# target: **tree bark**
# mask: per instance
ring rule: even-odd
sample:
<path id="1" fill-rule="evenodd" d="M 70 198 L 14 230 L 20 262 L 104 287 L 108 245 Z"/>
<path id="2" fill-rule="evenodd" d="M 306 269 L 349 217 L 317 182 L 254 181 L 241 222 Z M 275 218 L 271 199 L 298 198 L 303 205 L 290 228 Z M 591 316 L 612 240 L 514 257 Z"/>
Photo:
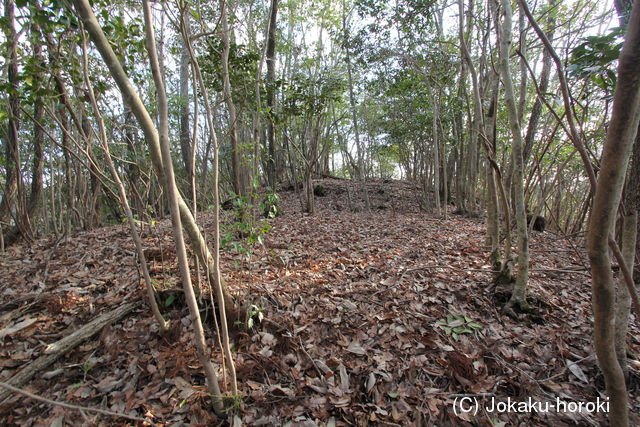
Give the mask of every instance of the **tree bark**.
<path id="1" fill-rule="evenodd" d="M 191 177 L 191 152 L 192 148 L 191 143 L 189 127 L 190 121 L 189 94 L 189 56 L 185 41 L 183 39 L 180 60 L 180 84 L 179 88 L 180 104 L 180 144 L 183 166 L 188 177 Z"/>
<path id="2" fill-rule="evenodd" d="M 266 94 L 268 126 L 267 131 L 268 155 L 266 163 L 267 181 L 269 186 L 274 193 L 277 189 L 276 170 L 277 169 L 276 160 L 275 123 L 274 124 L 275 94 L 275 82 L 276 78 L 275 67 L 275 63 L 276 31 L 277 15 L 279 0 L 272 0 L 269 21 L 269 28 L 267 36 L 266 63 L 267 68 L 266 85 Z"/>
<path id="3" fill-rule="evenodd" d="M 591 263 L 594 323 L 594 340 L 597 357 L 605 378 L 605 382 L 610 401 L 609 421 L 612 427 L 628 427 L 628 397 L 623 373 L 615 351 L 615 328 L 610 327 L 615 323 L 615 290 L 607 246 L 610 236 L 610 230 L 619 206 L 625 174 L 632 145 L 637 133 L 640 116 L 640 39 L 640 2 L 636 1 L 632 10 L 625 40 L 619 59 L 617 84 L 614 94 L 612 115 L 603 149 L 601 167 L 597 182 L 587 239 L 588 254 Z"/>
<path id="4" fill-rule="evenodd" d="M 512 139 L 512 156 L 513 172 L 512 179 L 514 194 L 515 215 L 517 227 L 518 241 L 518 273 L 511 298 L 505 308 L 508 312 L 515 307 L 527 312 L 530 308 L 526 300 L 526 288 L 528 283 L 529 263 L 529 242 L 524 195 L 523 170 L 523 143 L 517 107 L 515 100 L 515 93 L 509 65 L 509 54 L 512 41 L 512 12 L 510 0 L 502 0 L 502 6 L 504 17 L 500 42 L 500 66 L 505 92 L 505 100 L 507 107 Z"/>
<path id="5" fill-rule="evenodd" d="M 221 34 L 222 40 L 222 46 L 221 63 L 223 83 L 223 92 L 229 115 L 229 136 L 231 147 L 231 171 L 233 188 L 236 195 L 241 196 L 245 194 L 246 186 L 243 180 L 242 166 L 240 158 L 240 153 L 241 149 L 238 144 L 237 121 L 237 115 L 235 105 L 232 97 L 229 71 L 230 35 L 230 30 L 228 22 L 228 0 L 221 0 L 221 14 L 222 30 Z"/>
<path id="6" fill-rule="evenodd" d="M 627 337 L 631 303 L 632 298 L 623 278 L 618 280 L 616 296 L 615 319 L 615 344 L 616 354 L 626 382 L 628 385 L 629 375 L 627 357 Z M 637 223 L 637 210 L 622 218 L 621 247 L 623 256 L 627 265 L 631 269 L 634 262 L 636 241 Z"/>
<path id="7" fill-rule="evenodd" d="M 20 103 L 18 91 L 17 35 L 15 28 L 14 0 L 4 0 L 4 17 L 6 21 L 3 26 L 6 40 L 4 54 L 7 70 L 7 80 L 12 89 L 8 97 L 8 114 L 9 118 L 6 137 L 4 142 L 6 165 L 6 175 L 2 199 L 0 203 L 0 224 L 8 224 L 13 217 L 20 174 L 19 138 L 20 118 Z"/>

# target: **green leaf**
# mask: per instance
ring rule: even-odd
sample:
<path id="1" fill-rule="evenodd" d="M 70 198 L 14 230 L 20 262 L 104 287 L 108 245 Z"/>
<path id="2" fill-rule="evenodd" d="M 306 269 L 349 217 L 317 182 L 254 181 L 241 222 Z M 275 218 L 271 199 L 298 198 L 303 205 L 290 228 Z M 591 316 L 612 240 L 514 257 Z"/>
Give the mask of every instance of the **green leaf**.
<path id="1" fill-rule="evenodd" d="M 174 302 L 175 298 L 175 294 L 171 295 L 165 300 L 165 307 L 168 307 Z"/>

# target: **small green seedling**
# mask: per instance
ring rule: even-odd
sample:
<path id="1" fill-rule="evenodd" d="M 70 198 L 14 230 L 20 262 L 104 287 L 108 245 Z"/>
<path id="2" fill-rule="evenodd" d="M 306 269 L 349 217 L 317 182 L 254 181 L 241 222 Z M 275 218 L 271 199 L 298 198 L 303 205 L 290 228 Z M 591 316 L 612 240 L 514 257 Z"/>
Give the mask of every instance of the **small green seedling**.
<path id="1" fill-rule="evenodd" d="M 264 319 L 264 308 L 260 308 L 255 305 L 251 305 L 250 308 L 249 313 L 249 317 L 247 321 L 247 329 L 252 329 L 255 324 L 256 323 L 254 319 L 257 319 L 258 324 L 259 323 Z"/>
<path id="2" fill-rule="evenodd" d="M 481 325 L 473 322 L 471 318 L 461 315 L 448 313 L 445 319 L 438 320 L 438 325 L 442 326 L 446 334 L 452 336 L 457 341 L 460 334 L 470 334 L 477 330 L 484 329 Z"/>

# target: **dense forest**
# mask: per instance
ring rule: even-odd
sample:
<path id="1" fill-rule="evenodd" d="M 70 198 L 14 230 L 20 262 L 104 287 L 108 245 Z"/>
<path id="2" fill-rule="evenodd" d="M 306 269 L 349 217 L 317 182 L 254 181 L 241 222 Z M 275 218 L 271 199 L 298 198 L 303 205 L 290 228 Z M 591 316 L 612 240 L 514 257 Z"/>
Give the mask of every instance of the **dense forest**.
<path id="1" fill-rule="evenodd" d="M 640 5 L 624 0 L 609 4 L 588 0 L 506 1 L 366 0 L 172 1 L 3 0 L 0 134 L 0 417 L 6 425 L 604 425 L 639 425 L 640 389 L 637 268 L 640 191 Z"/>

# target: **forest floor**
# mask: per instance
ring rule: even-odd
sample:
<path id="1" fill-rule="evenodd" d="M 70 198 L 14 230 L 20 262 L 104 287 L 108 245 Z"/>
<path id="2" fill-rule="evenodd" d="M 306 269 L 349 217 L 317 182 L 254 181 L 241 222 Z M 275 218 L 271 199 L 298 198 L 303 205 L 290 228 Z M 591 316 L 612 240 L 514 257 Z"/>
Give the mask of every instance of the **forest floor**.
<path id="1" fill-rule="evenodd" d="M 181 299 L 179 274 L 168 220 L 144 226 L 143 235 L 151 272 L 161 292 L 161 303 L 171 323 L 169 331 L 161 334 L 146 304 L 72 349 L 22 387 L 37 396 L 82 407 L 103 409 L 147 420 L 161 426 L 203 425 L 325 426 L 598 426 L 606 423 L 604 383 L 593 350 L 589 274 L 582 236 L 570 239 L 553 232 L 532 232 L 528 296 L 537 313 L 518 322 L 501 313 L 510 292 L 506 287 L 491 288 L 492 283 L 484 220 L 449 214 L 447 220 L 420 211 L 416 185 L 406 182 L 368 183 L 373 214 L 363 212 L 362 197 L 351 190 L 351 210 L 345 180 L 321 180 L 327 195 L 316 198 L 316 215 L 303 215 L 294 191 L 280 192 L 285 214 L 269 221 L 272 230 L 247 254 L 248 242 L 222 253 L 223 274 L 232 292 L 264 317 L 250 330 L 233 334 L 234 355 L 242 404 L 221 421 L 211 413 L 204 377 L 193 346 L 193 331 L 187 309 Z M 76 233 L 60 241 L 45 239 L 8 248 L 0 257 L 0 381 L 6 381 L 45 352 L 55 342 L 127 302 L 146 298 L 136 262 L 133 242 L 125 224 Z M 14 393 L 0 405 L 0 426 L 150 425 L 139 421 L 66 408 Z M 639 363 L 630 360 L 632 425 L 640 425 Z M 222 362 L 212 314 L 205 311 L 204 318 L 216 362 Z M 640 354 L 640 329 L 632 316 L 628 340 L 630 351 Z M 210 213 L 200 215 L 206 235 L 212 235 Z M 223 212 L 229 224 L 234 214 Z"/>

